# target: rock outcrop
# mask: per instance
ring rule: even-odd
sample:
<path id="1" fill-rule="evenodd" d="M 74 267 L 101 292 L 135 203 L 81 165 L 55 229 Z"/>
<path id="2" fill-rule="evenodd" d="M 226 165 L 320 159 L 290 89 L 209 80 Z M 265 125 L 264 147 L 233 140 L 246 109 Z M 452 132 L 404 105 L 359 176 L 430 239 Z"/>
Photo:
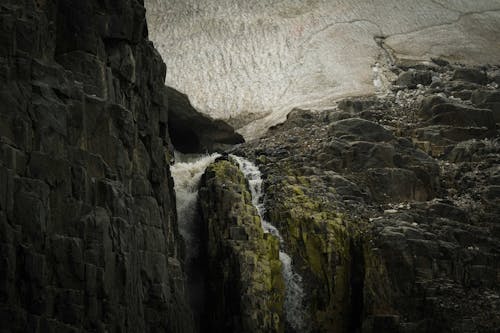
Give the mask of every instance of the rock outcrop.
<path id="1" fill-rule="evenodd" d="M 243 333 L 260 332 L 283 332 L 284 328 L 283 312 L 284 292 L 284 285 L 279 257 L 279 241 L 273 236 L 263 231 L 257 210 L 253 205 L 246 178 L 235 163 L 225 158 L 219 158 L 216 162 L 210 165 L 202 178 L 200 189 L 201 220 L 206 231 L 207 283 L 206 297 L 207 301 L 204 328 L 206 332 L 239 332 Z"/>
<path id="2" fill-rule="evenodd" d="M 181 243 L 177 228 L 172 181 L 169 171 L 167 99 L 164 88 L 166 67 L 148 39 L 143 1 L 3 0 L 0 7 L 0 178 L 0 331 L 8 332 L 191 332 L 193 323 L 184 296 L 184 277 L 180 253 Z"/>
<path id="3" fill-rule="evenodd" d="M 240 134 L 236 133 L 230 125 L 221 120 L 215 120 L 210 117 L 199 112 L 191 105 L 188 96 L 170 87 L 167 87 L 167 93 L 169 105 L 169 133 L 175 149 L 183 153 L 203 153 L 216 151 L 221 152 L 233 145 L 244 142 L 243 138 Z"/>
<path id="4" fill-rule="evenodd" d="M 432 81 L 402 85 L 398 79 L 393 87 L 394 92 L 384 97 L 357 98 L 340 102 L 337 108 L 320 112 L 297 109 L 290 113 L 286 122 L 272 128 L 265 137 L 240 146 L 233 152 L 256 161 L 264 175 L 267 219 L 280 230 L 288 253 L 292 254 L 296 269 L 303 275 L 311 332 L 495 332 L 500 326 L 500 274 L 499 193 L 500 137 L 494 114 L 498 86 L 491 75 L 496 69 L 455 68 L 446 64 L 409 70 L 411 79 L 417 69 L 422 77 L 431 77 Z M 407 68 L 400 68 L 399 78 Z"/>

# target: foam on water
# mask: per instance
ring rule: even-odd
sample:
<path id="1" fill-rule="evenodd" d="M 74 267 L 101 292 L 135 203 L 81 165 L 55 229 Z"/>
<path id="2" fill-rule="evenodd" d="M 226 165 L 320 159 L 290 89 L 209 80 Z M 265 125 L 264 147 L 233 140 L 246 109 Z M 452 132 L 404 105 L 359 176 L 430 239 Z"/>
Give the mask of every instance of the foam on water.
<path id="1" fill-rule="evenodd" d="M 201 259 L 202 233 L 201 226 L 198 222 L 197 209 L 198 189 L 201 178 L 206 169 L 220 154 L 202 155 L 184 155 L 177 152 L 175 155 L 176 163 L 170 167 L 172 176 L 174 180 L 174 187 L 176 195 L 176 205 L 178 217 L 178 223 L 179 231 L 185 242 L 185 262 L 188 284 L 188 292 L 191 305 L 194 314 L 196 318 L 196 322 L 200 322 L 203 309 L 205 284 L 203 273 Z"/>

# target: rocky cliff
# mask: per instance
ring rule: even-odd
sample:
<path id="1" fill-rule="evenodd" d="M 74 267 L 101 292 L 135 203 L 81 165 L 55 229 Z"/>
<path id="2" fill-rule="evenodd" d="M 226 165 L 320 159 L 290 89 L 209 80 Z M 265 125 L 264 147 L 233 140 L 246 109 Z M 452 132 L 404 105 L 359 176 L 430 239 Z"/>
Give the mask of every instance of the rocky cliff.
<path id="1" fill-rule="evenodd" d="M 284 247 L 293 258 L 294 266 L 303 278 L 309 330 L 318 332 L 496 332 L 500 326 L 500 290 L 499 177 L 500 153 L 498 125 L 498 67 L 477 68 L 455 67 L 440 61 L 440 65 L 397 68 L 391 93 L 385 96 L 343 100 L 334 108 L 320 112 L 297 109 L 290 113 L 286 122 L 271 129 L 266 136 L 240 146 L 233 151 L 257 162 L 264 177 L 266 219 L 278 228 L 284 239 Z"/>
<path id="2" fill-rule="evenodd" d="M 4 0 L 0 5 L 0 157 L 0 317 L 1 332 L 191 332 L 193 323 L 184 297 L 184 275 L 180 259 L 181 244 L 177 228 L 174 196 L 168 162 L 170 158 L 166 96 L 164 85 L 166 67 L 149 40 L 142 1 Z"/>
<path id="3" fill-rule="evenodd" d="M 187 57 L 189 66 L 209 63 L 210 80 L 189 80 L 214 88 L 215 95 L 198 88 L 197 92 L 205 97 L 226 97 L 233 87 L 235 100 L 210 103 L 217 112 L 235 111 L 232 123 L 244 124 L 253 114 L 279 110 L 269 118 L 274 121 L 297 102 L 328 104 L 346 87 L 369 93 L 382 84 L 385 94 L 343 100 L 322 110 L 294 109 L 283 123 L 272 127 L 262 138 L 233 147 L 232 152 L 255 162 L 261 170 L 242 167 L 243 158 L 223 156 L 208 167 L 200 183 L 198 209 L 194 208 L 201 169 L 216 156 L 205 156 L 192 168 L 178 164 L 185 188 L 175 196 L 170 169 L 173 145 L 190 151 L 215 150 L 243 140 L 226 124 L 197 114 L 186 95 L 164 86 L 166 66 L 149 40 L 142 0 L 4 0 L 0 5 L 0 299 L 0 332 L 385 332 L 430 332 L 497 333 L 500 326 L 500 89 L 499 67 L 450 65 L 446 59 L 467 59 L 471 63 L 498 60 L 497 44 L 490 44 L 498 29 L 498 4 L 493 1 L 453 1 L 395 2 L 389 11 L 406 25 L 393 26 L 380 15 L 357 1 L 232 1 L 213 7 L 218 1 L 148 1 L 161 7 L 186 10 L 171 31 L 192 32 L 192 40 L 203 42 L 210 52 L 173 51 Z M 176 202 L 192 220 L 185 222 L 186 244 L 179 234 Z M 221 53 L 228 40 L 235 48 L 248 47 L 236 60 Z M 390 63 L 382 77 L 372 57 L 382 51 Z M 244 38 L 257 35 L 278 48 L 257 52 L 257 41 Z M 350 79 L 350 60 L 362 69 L 360 85 Z M 161 28 L 161 10 L 152 16 L 157 34 Z M 414 65 L 413 60 L 427 60 L 435 53 L 446 57 Z M 468 42 L 462 54 L 450 40 Z M 360 46 L 348 38 L 359 40 L 365 53 L 351 59 Z M 260 80 L 246 80 L 257 67 Z M 445 51 L 433 43 L 445 37 Z M 221 73 L 235 75 L 218 82 Z M 457 26 L 468 32 L 456 37 Z M 411 48 L 403 41 L 409 36 L 413 42 Z M 240 45 L 226 36 L 239 36 Z M 187 301 L 186 280 L 192 289 Z M 344 44 L 330 43 L 340 36 Z M 226 23 L 227 11 L 235 15 Z"/>
<path id="4" fill-rule="evenodd" d="M 206 276 L 207 281 L 204 332 L 249 332 L 283 332 L 284 328 L 283 312 L 284 286 L 279 257 L 279 240 L 270 234 L 265 234 L 261 225 L 261 220 L 256 209 L 252 204 L 252 200 L 247 181 L 235 162 L 221 158 L 207 168 L 200 185 L 200 198 L 201 218 L 205 231 L 205 246 L 207 271 Z"/>
<path id="5" fill-rule="evenodd" d="M 188 96 L 170 87 L 167 87 L 167 95 L 169 103 L 169 134 L 175 149 L 183 153 L 202 153 L 218 151 L 221 152 L 229 148 L 233 145 L 244 142 L 243 138 L 240 134 L 236 133 L 232 127 L 222 120 L 215 120 L 208 116 L 200 113 L 192 106 Z"/>

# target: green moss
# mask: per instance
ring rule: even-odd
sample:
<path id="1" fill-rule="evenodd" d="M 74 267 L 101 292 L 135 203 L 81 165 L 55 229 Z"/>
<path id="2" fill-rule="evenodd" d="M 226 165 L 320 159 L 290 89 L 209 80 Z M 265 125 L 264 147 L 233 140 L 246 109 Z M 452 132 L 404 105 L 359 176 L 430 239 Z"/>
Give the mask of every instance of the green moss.
<path id="1" fill-rule="evenodd" d="M 336 210 L 333 206 L 316 195 L 314 184 L 308 177 L 299 176 L 286 177 L 279 183 L 268 188 L 268 194 L 272 196 L 274 200 L 269 211 L 271 220 L 282 225 L 281 229 L 290 254 L 295 258 L 300 258 L 303 263 L 302 267 L 306 277 L 310 275 L 309 291 L 312 297 L 309 312 L 316 329 L 320 331 L 337 332 L 346 331 L 349 319 L 350 299 L 351 239 L 359 237 L 359 233 L 353 228 L 347 229 L 348 222 L 347 217 Z"/>
<path id="2" fill-rule="evenodd" d="M 223 309 L 228 304 L 225 295 L 220 296 L 220 290 L 229 290 L 237 293 L 227 297 L 240 297 L 240 309 L 241 323 L 237 325 L 238 329 L 243 332 L 284 332 L 283 307 L 285 288 L 281 271 L 282 267 L 279 258 L 279 241 L 272 235 L 264 234 L 258 213 L 251 201 L 251 195 L 245 178 L 237 166 L 230 161 L 220 160 L 207 167 L 205 184 L 210 190 L 199 193 L 210 194 L 208 197 L 201 195 L 200 199 L 204 217 L 208 225 L 208 246 L 209 266 L 212 273 L 220 281 L 218 287 L 213 290 L 214 305 Z M 230 239 L 230 229 L 236 225 L 244 230 L 249 239 L 242 238 Z M 225 309 L 230 313 L 234 313 L 235 309 Z"/>

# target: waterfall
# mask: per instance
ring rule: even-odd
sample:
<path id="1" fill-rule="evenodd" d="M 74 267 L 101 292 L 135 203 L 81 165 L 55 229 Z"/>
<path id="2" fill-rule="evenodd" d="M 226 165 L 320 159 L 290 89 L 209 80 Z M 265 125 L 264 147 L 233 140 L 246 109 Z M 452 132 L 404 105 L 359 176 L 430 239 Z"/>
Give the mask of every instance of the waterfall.
<path id="1" fill-rule="evenodd" d="M 203 155 L 198 155 L 192 154 L 186 155 L 175 152 L 175 163 L 170 167 L 172 176 L 174 180 L 174 188 L 176 195 L 176 205 L 178 220 L 179 231 L 185 242 L 185 264 L 188 281 L 190 302 L 196 316 L 199 316 L 203 311 L 204 298 L 203 300 L 204 290 L 203 264 L 200 251 L 202 246 L 202 232 L 197 213 L 197 203 L 199 182 L 208 165 L 215 161 L 219 154 Z"/>
<path id="2" fill-rule="evenodd" d="M 279 258 L 282 264 L 282 272 L 285 283 L 285 293 L 284 308 L 286 320 L 291 327 L 297 332 L 307 332 L 307 327 L 305 324 L 305 309 L 303 305 L 304 293 L 302 285 L 302 278 L 298 273 L 294 272 L 291 258 L 284 250 L 284 241 L 278 229 L 270 223 L 264 219 L 265 207 L 263 202 L 262 183 L 261 173 L 256 165 L 249 161 L 239 156 L 231 155 L 232 158 L 238 163 L 241 170 L 245 176 L 249 183 L 252 197 L 252 203 L 257 209 L 262 222 L 262 226 L 265 232 L 276 236 L 280 242 L 280 247 Z"/>

